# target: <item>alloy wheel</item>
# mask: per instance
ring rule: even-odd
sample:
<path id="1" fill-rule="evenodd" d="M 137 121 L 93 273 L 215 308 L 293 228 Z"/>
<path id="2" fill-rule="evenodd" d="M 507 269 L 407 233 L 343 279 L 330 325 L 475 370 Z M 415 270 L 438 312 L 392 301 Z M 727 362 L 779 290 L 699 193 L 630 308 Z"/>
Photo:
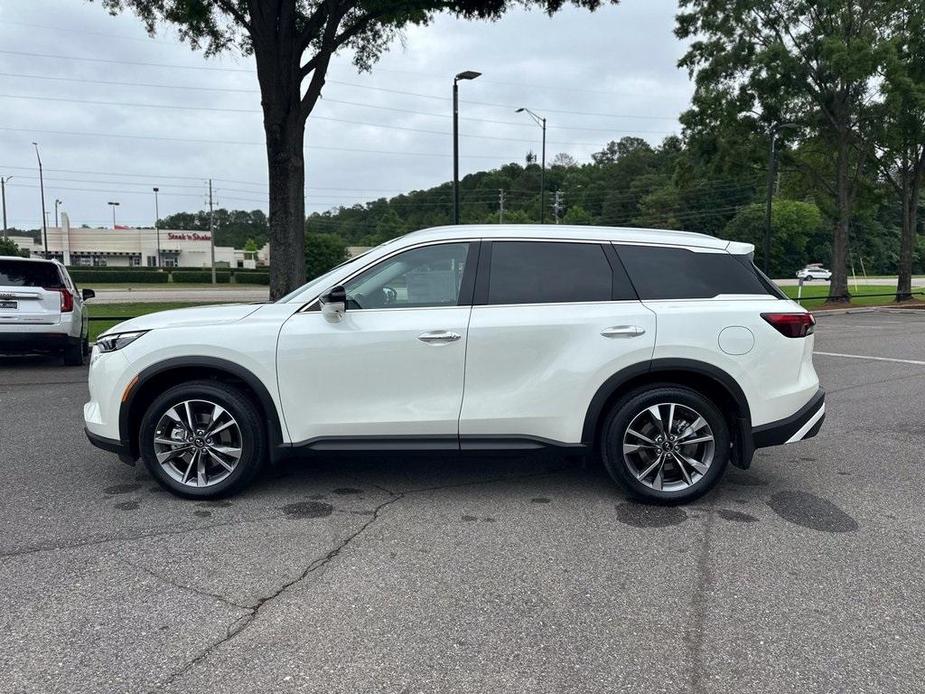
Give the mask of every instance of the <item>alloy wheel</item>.
<path id="1" fill-rule="evenodd" d="M 635 416 L 624 434 L 623 443 L 623 457 L 628 469 L 639 482 L 656 491 L 680 491 L 690 488 L 706 475 L 714 459 L 715 443 L 713 431 L 703 416 L 691 407 L 679 403 L 669 402 L 649 406 Z"/>
<path id="2" fill-rule="evenodd" d="M 170 477 L 181 484 L 192 487 L 208 487 L 219 483 L 233 472 L 241 458 L 243 441 L 240 427 L 234 417 L 220 405 L 209 400 L 196 399 L 182 401 L 171 406 L 162 414 L 155 429 L 153 441 L 156 460 Z"/>

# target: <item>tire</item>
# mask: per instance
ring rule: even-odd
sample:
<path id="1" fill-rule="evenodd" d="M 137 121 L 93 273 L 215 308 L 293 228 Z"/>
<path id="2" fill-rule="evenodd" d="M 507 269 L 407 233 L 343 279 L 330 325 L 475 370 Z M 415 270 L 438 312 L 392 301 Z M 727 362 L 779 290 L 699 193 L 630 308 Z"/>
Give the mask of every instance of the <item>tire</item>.
<path id="1" fill-rule="evenodd" d="M 196 499 L 208 499 L 231 495 L 247 487 L 263 468 L 267 454 L 266 433 L 261 415 L 249 397 L 235 386 L 212 380 L 183 383 L 170 388 L 152 402 L 143 416 L 139 429 L 139 451 L 148 470 L 161 486 L 179 496 Z M 216 429 L 215 437 L 207 437 L 209 429 Z M 189 421 L 191 415 L 194 425 L 191 436 Z M 212 419 L 217 406 L 222 412 Z"/>
<path id="2" fill-rule="evenodd" d="M 730 435 L 726 418 L 712 401 L 690 388 L 668 384 L 658 384 L 634 391 L 621 398 L 610 410 L 602 428 L 600 447 L 604 464 L 611 477 L 638 499 L 652 503 L 673 504 L 688 502 L 706 493 L 717 483 L 729 461 Z M 657 424 L 654 415 L 655 408 L 659 411 L 661 423 Z M 670 418 L 672 425 L 671 433 L 664 431 Z M 693 443 L 682 443 L 686 438 Z"/>
<path id="3" fill-rule="evenodd" d="M 84 365 L 85 359 L 85 340 L 80 339 L 78 340 L 69 340 L 63 351 L 63 361 L 65 366 L 80 366 Z"/>

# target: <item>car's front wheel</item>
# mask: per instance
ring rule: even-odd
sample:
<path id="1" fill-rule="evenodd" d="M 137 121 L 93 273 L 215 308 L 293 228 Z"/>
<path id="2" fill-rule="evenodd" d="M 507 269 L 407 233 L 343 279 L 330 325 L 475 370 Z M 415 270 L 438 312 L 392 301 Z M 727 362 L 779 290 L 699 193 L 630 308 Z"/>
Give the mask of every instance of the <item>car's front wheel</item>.
<path id="1" fill-rule="evenodd" d="M 719 479 L 728 462 L 730 439 L 726 419 L 713 402 L 694 390 L 685 387 L 665 385 L 645 388 L 629 394 L 614 405 L 603 427 L 601 449 L 605 466 L 613 479 L 643 500 L 664 503 L 681 503 L 697 498 L 711 489 Z"/>
<path id="2" fill-rule="evenodd" d="M 211 498 L 231 494 L 245 488 L 262 468 L 266 454 L 266 439 L 260 414 L 246 394 L 232 385 L 216 381 L 196 381 L 171 387 L 153 401 L 143 416 L 139 432 L 139 448 L 146 467 L 162 486 L 179 495 L 191 498 Z"/>

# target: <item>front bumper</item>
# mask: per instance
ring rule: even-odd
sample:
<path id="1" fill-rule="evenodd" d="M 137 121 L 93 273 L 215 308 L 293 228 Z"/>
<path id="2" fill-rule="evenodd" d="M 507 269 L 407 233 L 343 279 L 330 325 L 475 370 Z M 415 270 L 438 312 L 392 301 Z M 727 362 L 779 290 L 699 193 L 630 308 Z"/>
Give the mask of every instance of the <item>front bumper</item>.
<path id="1" fill-rule="evenodd" d="M 820 387 L 808 403 L 795 413 L 787 418 L 752 428 L 752 436 L 755 448 L 774 446 L 788 443 L 792 443 L 814 437 L 820 429 L 825 418 L 825 394 L 824 389 Z"/>
<path id="2" fill-rule="evenodd" d="M 135 457 L 131 454 L 129 445 L 119 440 L 107 438 L 93 433 L 85 426 L 84 431 L 89 441 L 96 447 L 109 452 L 116 453 L 121 461 L 134 466 L 135 464 Z"/>

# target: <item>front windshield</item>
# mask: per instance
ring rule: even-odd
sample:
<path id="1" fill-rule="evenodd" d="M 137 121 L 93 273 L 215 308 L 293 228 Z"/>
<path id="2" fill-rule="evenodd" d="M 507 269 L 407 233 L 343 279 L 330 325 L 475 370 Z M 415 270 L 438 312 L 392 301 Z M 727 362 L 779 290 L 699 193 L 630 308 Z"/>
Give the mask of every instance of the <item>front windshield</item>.
<path id="1" fill-rule="evenodd" d="M 358 261 L 368 254 L 369 250 L 338 265 L 327 272 L 311 280 L 283 297 L 278 299 L 276 303 L 287 303 L 303 293 L 307 293 L 324 285 L 335 274 L 348 265 Z"/>

